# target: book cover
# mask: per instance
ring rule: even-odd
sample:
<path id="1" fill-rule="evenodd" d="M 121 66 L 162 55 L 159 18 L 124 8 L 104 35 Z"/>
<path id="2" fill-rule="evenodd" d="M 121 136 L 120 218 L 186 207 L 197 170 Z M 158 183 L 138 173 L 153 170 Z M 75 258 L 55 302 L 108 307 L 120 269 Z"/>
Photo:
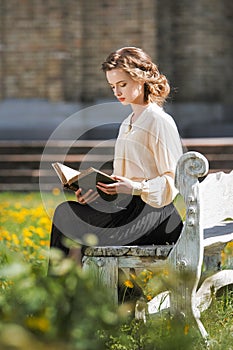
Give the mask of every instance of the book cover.
<path id="1" fill-rule="evenodd" d="M 97 190 L 101 197 L 106 200 L 109 201 L 116 199 L 117 195 L 109 195 L 96 188 L 96 183 L 101 182 L 108 184 L 117 182 L 108 175 L 101 171 L 92 167 L 82 171 L 78 171 L 63 164 L 58 162 L 54 163 L 51 163 L 56 172 L 60 180 L 64 187 L 73 191 L 77 191 L 81 187 L 84 192 L 90 189 Z"/>

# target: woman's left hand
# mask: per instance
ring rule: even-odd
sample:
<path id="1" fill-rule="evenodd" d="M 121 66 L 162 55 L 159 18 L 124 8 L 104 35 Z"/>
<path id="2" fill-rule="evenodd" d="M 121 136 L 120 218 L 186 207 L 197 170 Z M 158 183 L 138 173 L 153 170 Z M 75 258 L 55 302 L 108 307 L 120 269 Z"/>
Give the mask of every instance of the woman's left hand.
<path id="1" fill-rule="evenodd" d="M 132 182 L 132 181 L 124 177 L 116 176 L 112 176 L 112 178 L 118 182 L 111 184 L 105 184 L 99 181 L 96 187 L 105 193 L 111 195 L 118 194 L 116 193 L 132 194 L 133 187 Z"/>

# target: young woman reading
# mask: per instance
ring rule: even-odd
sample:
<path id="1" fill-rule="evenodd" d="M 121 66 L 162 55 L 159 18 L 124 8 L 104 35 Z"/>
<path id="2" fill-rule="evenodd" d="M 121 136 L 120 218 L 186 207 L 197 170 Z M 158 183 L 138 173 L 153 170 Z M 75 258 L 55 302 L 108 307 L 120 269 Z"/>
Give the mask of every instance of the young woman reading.
<path id="1" fill-rule="evenodd" d="M 175 168 L 178 160 L 182 153 L 182 147 L 175 122 L 162 108 L 164 103 L 170 92 L 170 88 L 166 77 L 160 73 L 157 66 L 146 53 L 139 48 L 131 47 L 124 47 L 110 54 L 102 65 L 107 80 L 116 98 L 124 105 L 131 105 L 132 112 L 121 124 L 116 142 L 112 177 L 117 181 L 112 184 L 97 183 L 97 191 L 90 190 L 83 192 L 81 188 L 76 192 L 76 201 L 68 201 L 61 204 L 56 208 L 53 220 L 51 239 L 51 247 L 59 248 L 68 256 L 70 249 L 64 243 L 65 236 L 84 245 L 88 244 L 85 240 L 86 235 L 93 234 L 96 238 L 96 245 L 139 245 L 175 243 L 179 236 L 182 228 L 182 221 L 173 204 L 177 191 L 174 185 Z M 106 202 L 99 194 L 99 190 L 109 195 L 118 195 L 116 199 L 111 202 Z"/>

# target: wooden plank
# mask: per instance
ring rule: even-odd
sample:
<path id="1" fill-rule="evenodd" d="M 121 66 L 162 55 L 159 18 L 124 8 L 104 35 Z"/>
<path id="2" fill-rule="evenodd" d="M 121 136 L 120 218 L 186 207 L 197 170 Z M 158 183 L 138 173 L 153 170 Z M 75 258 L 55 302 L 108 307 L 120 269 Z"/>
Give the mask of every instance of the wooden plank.
<path id="1" fill-rule="evenodd" d="M 217 138 L 184 138 L 182 139 L 182 143 L 186 146 L 227 146 L 233 146 L 233 137 L 224 137 L 220 138 L 221 137 Z"/>
<path id="2" fill-rule="evenodd" d="M 233 161 L 233 153 L 231 154 L 216 154 L 208 153 L 206 156 L 206 157 L 208 160 L 209 161 Z"/>
<path id="3" fill-rule="evenodd" d="M 103 147 L 107 148 L 110 147 L 114 147 L 116 139 L 112 139 L 110 140 L 76 140 L 78 141 L 70 140 L 11 140 L 0 140 L 0 147 L 6 148 L 21 147 L 54 147 L 61 148 L 65 147 L 66 148 L 71 146 L 74 147 Z M 229 146 L 233 146 L 233 138 L 227 137 L 221 138 L 183 138 L 182 141 L 183 145 L 187 147 L 198 146 L 206 146 L 211 147 L 216 146 L 220 147 L 221 146 L 225 147 Z"/>
<path id="4" fill-rule="evenodd" d="M 0 183 L 0 191 L 38 191 L 40 190 L 39 185 L 38 183 L 11 183 L 13 184 Z M 51 189 L 55 187 L 54 186 L 48 185 L 47 186 L 43 185 L 43 190 L 53 190 Z"/>
<path id="5" fill-rule="evenodd" d="M 105 148 L 109 147 L 113 147 L 115 144 L 116 139 L 112 139 L 110 140 L 76 140 L 78 141 L 70 140 L 17 140 L 0 140 L 0 147 L 6 148 L 21 147 L 49 147 L 66 148 L 71 146 L 74 147 L 105 147 Z"/>
<path id="6" fill-rule="evenodd" d="M 121 256 L 123 257 L 118 257 L 119 267 L 120 268 L 132 268 L 132 267 L 136 269 L 150 269 L 148 270 L 154 269 L 152 270 L 164 268 L 167 264 L 165 257 L 161 258 L 162 257 L 149 257 L 129 256 Z"/>
<path id="7" fill-rule="evenodd" d="M 13 177 L 26 176 L 37 177 L 41 176 L 56 177 L 54 176 L 54 172 L 53 170 L 45 169 L 32 169 L 26 168 L 28 169 L 14 169 L 14 171 L 10 171 L 9 169 L 0 169 L 0 177 L 6 177 L 8 176 Z"/>
<path id="8" fill-rule="evenodd" d="M 87 247 L 85 250 L 85 255 L 88 256 L 95 256 L 99 257 L 112 256 L 122 257 L 123 256 L 150 257 L 154 257 L 163 258 L 167 257 L 173 246 L 167 245 L 151 245 L 149 246 L 109 246 Z"/>
<path id="9" fill-rule="evenodd" d="M 73 162 L 80 162 L 85 161 L 92 162 L 90 161 L 97 162 L 97 161 L 104 162 L 109 161 L 111 160 L 109 155 L 89 154 L 66 155 L 62 154 L 46 154 L 42 156 L 41 154 L 21 154 L 13 155 L 15 154 L 12 154 L 8 155 L 1 155 L 0 162 L 14 162 L 18 163 L 23 162 L 54 162 L 58 161 Z"/>

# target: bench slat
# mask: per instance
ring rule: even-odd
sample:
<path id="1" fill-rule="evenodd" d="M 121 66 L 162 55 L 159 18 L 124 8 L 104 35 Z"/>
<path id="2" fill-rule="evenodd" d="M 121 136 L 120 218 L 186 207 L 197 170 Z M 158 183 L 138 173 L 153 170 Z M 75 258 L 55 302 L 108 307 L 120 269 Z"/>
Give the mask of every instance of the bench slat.
<path id="1" fill-rule="evenodd" d="M 152 245 L 148 246 L 110 246 L 89 247 L 85 248 L 85 255 L 88 256 L 104 257 L 105 256 L 113 256 L 117 257 L 124 256 L 130 256 L 149 257 L 166 258 L 173 247 L 172 245 L 161 245 L 155 246 Z"/>

